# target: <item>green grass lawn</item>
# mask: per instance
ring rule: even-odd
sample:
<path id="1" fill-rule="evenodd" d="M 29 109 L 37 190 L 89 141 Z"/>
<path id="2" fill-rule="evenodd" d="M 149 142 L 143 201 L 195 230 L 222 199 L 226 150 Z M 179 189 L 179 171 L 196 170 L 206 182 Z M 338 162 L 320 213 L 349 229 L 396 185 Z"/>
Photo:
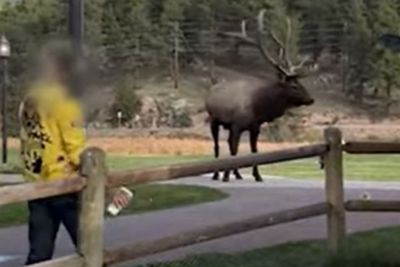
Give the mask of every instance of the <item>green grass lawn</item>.
<path id="1" fill-rule="evenodd" d="M 400 266 L 400 255 L 398 252 L 400 245 L 400 228 L 392 228 L 353 235 L 348 238 L 347 243 L 340 254 L 334 257 L 328 255 L 324 241 L 308 241 L 293 243 L 241 253 L 233 254 L 210 254 L 199 256 L 189 257 L 181 261 L 176 262 L 153 264 L 146 265 L 146 267 L 240 267 L 393 267 Z"/>
<path id="2" fill-rule="evenodd" d="M 18 151 L 14 149 L 9 149 L 8 152 L 8 164 L 4 165 L 1 162 L 0 165 L 0 174 L 11 174 L 17 172 L 21 171 L 20 170 L 19 158 Z M 1 179 L 0 177 L 0 181 L 1 183 Z"/>
<path id="3" fill-rule="evenodd" d="M 210 159 L 212 158 L 201 156 L 135 156 L 113 155 L 108 155 L 107 159 L 108 167 L 112 170 L 123 170 L 138 169 L 154 167 L 173 164 L 189 162 L 193 162 Z"/>
<path id="4" fill-rule="evenodd" d="M 400 155 L 348 155 L 346 154 L 344 158 L 345 172 L 345 179 L 352 180 L 400 181 Z M 123 155 L 108 155 L 108 165 L 111 170 L 122 170 L 137 169 L 153 167 L 178 163 L 192 162 L 210 159 L 213 157 L 199 156 L 145 156 Z M 261 167 L 262 173 L 268 175 L 307 179 L 322 179 L 325 175 L 319 168 L 316 157 L 312 159 L 298 160 L 285 163 L 274 164 Z M 14 171 L 19 169 L 18 159 L 17 153 L 11 149 L 10 154 L 10 163 L 6 166 L 0 167 L 0 171 Z M 251 170 L 244 170 L 245 173 L 251 173 Z"/>
<path id="5" fill-rule="evenodd" d="M 221 200 L 228 196 L 224 193 L 217 190 L 203 187 L 195 186 L 169 185 L 144 185 L 135 187 L 136 194 L 135 199 L 120 215 L 124 215 L 140 213 L 158 210 L 185 206 L 214 201 Z M 26 223 L 27 219 L 27 208 L 26 204 L 10 204 L 12 205 L 0 206 L 0 227 L 4 227 Z"/>

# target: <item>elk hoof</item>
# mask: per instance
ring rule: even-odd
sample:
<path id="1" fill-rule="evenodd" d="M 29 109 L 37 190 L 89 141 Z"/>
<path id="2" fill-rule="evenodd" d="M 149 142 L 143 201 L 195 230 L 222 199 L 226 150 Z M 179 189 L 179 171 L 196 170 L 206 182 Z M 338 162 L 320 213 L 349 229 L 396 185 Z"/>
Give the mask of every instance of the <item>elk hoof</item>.
<path id="1" fill-rule="evenodd" d="M 243 178 L 241 174 L 240 175 L 239 171 L 236 170 L 235 173 L 236 179 L 239 180 L 243 180 Z"/>
<path id="2" fill-rule="evenodd" d="M 258 182 L 264 182 L 263 178 L 260 176 L 255 176 L 255 181 Z"/>
<path id="3" fill-rule="evenodd" d="M 214 173 L 214 177 L 213 175 L 212 180 L 217 181 L 219 180 L 219 173 Z"/>
<path id="4" fill-rule="evenodd" d="M 224 170 L 223 181 L 224 182 L 229 182 L 230 178 L 230 172 L 231 174 L 230 170 L 226 170 L 225 172 Z"/>

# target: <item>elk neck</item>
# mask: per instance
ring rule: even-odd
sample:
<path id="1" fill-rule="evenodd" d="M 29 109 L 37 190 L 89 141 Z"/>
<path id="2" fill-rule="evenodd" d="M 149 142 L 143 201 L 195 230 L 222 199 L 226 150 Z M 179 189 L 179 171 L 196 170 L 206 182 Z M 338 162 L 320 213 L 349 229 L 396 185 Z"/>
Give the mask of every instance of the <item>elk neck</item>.
<path id="1" fill-rule="evenodd" d="M 282 116 L 288 108 L 289 103 L 285 92 L 285 88 L 281 87 L 278 82 L 276 83 L 268 83 L 264 86 L 258 90 L 254 96 L 253 102 L 254 112 L 257 119 L 260 123 L 267 122 L 271 122 L 278 118 Z"/>

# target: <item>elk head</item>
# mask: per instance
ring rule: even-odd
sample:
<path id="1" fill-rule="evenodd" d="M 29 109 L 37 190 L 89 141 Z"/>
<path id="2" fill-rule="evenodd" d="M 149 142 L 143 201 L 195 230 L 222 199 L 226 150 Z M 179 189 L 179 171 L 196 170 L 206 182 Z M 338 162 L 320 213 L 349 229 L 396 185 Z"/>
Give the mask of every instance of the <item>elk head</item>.
<path id="1" fill-rule="evenodd" d="M 282 75 L 279 80 L 279 85 L 283 90 L 285 96 L 290 106 L 297 107 L 305 105 L 312 105 L 314 102 L 314 100 L 308 92 L 306 88 L 298 81 L 298 76 L 296 75 L 289 75 L 291 76 Z"/>
<path id="2" fill-rule="evenodd" d="M 265 27 L 265 16 L 266 10 L 264 9 L 259 12 L 257 19 L 257 33 L 255 38 L 248 37 L 247 28 L 247 23 L 244 19 L 241 24 L 241 33 L 220 33 L 221 36 L 234 38 L 243 44 L 255 47 L 259 50 L 262 56 L 267 62 L 273 66 L 276 71 L 276 75 L 278 79 L 278 84 L 285 92 L 286 97 L 293 106 L 310 105 L 314 103 L 313 99 L 307 91 L 305 87 L 299 82 L 299 78 L 304 77 L 306 74 L 302 71 L 304 66 L 311 58 L 306 57 L 297 65 L 292 62 L 292 56 L 289 49 L 292 36 L 292 22 L 290 18 L 286 18 L 286 36 L 284 41 L 278 38 L 278 36 L 271 28 Z M 277 46 L 277 55 L 274 57 L 266 47 L 264 43 L 265 35 L 268 35 Z"/>

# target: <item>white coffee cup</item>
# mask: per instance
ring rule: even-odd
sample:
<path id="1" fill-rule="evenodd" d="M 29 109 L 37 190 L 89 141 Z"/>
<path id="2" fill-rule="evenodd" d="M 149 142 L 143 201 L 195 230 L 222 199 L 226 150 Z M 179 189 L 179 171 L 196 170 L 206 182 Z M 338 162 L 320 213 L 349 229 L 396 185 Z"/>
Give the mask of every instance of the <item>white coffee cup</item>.
<path id="1" fill-rule="evenodd" d="M 117 216 L 123 208 L 119 207 L 117 207 L 114 203 L 110 203 L 107 208 L 107 212 L 113 216 Z M 119 189 L 119 193 L 122 193 L 126 195 L 129 200 L 129 201 L 134 197 L 134 193 L 127 188 L 126 187 L 122 187 Z"/>

